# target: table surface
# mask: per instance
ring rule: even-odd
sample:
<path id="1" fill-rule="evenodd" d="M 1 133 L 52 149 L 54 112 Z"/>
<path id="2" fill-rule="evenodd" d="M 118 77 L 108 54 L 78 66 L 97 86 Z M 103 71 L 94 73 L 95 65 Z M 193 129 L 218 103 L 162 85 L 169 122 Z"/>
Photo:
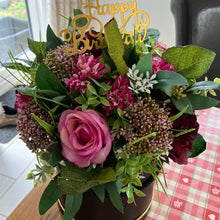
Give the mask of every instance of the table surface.
<path id="1" fill-rule="evenodd" d="M 198 220 L 202 219 L 207 220 L 215 220 L 220 219 L 220 119 L 220 109 L 216 108 L 210 108 L 212 109 L 198 111 L 200 128 L 199 133 L 202 134 L 207 142 L 207 150 L 204 152 L 197 158 L 189 159 L 188 165 L 183 166 L 173 163 L 164 166 L 167 179 L 168 189 L 167 187 L 168 199 L 160 187 L 159 189 L 160 199 L 160 204 L 159 206 L 157 188 L 155 184 L 155 188 L 154 199 L 148 215 L 144 220 L 163 220 L 167 219 L 172 220 Z M 18 206 L 8 218 L 7 220 L 55 220 L 62 220 L 62 216 L 57 205 L 56 203 L 43 217 L 38 214 L 38 204 L 42 193 L 47 184 L 44 184 L 32 190 Z"/>

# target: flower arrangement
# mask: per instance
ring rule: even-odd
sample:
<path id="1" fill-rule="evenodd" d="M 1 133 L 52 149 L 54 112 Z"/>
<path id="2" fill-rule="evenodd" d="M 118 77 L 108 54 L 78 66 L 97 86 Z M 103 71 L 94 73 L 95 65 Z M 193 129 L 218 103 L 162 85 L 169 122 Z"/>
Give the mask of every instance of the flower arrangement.
<path id="1" fill-rule="evenodd" d="M 106 190 L 113 204 L 119 211 L 123 212 L 123 206 L 120 199 L 120 193 L 126 193 L 129 203 L 135 203 L 135 196 L 146 196 L 138 187 L 142 186 L 142 179 L 145 173 L 151 174 L 157 183 L 161 184 L 158 173 L 165 175 L 163 169 L 163 163 L 167 163 L 171 160 L 180 164 L 187 164 L 187 158 L 195 157 L 205 150 L 206 142 L 198 132 L 199 125 L 194 111 L 211 107 L 217 105 L 219 101 L 207 96 L 207 92 L 220 88 L 219 82 L 205 81 L 197 81 L 209 68 L 215 56 L 214 52 L 193 45 L 168 48 L 158 41 L 159 31 L 150 28 L 143 42 L 136 42 L 136 34 L 131 40 L 131 44 L 125 44 L 117 26 L 116 20 L 112 19 L 105 26 L 103 37 L 107 44 L 104 49 L 94 45 L 81 54 L 77 53 L 69 56 L 65 53 L 66 49 L 75 42 L 65 42 L 55 35 L 49 25 L 47 31 L 47 42 L 38 42 L 28 39 L 29 48 L 36 56 L 35 61 L 17 59 L 11 56 L 12 64 L 1 64 L 10 72 L 10 68 L 16 68 L 23 78 L 23 87 L 19 87 L 16 97 L 16 108 L 20 111 L 17 127 L 20 132 L 20 137 L 26 144 L 29 149 L 36 153 L 38 162 L 35 169 L 26 178 L 34 181 L 35 186 L 49 177 L 51 181 L 42 196 L 39 206 L 39 210 L 42 215 L 60 198 L 62 194 L 66 194 L 66 205 L 73 207 L 71 211 L 64 213 L 64 219 L 72 219 L 79 210 L 83 195 L 86 191 L 91 190 L 103 201 Z M 96 31 L 87 31 L 84 37 L 91 43 L 95 41 L 98 46 L 100 42 Z M 78 50 L 85 49 L 84 45 L 78 44 Z"/>

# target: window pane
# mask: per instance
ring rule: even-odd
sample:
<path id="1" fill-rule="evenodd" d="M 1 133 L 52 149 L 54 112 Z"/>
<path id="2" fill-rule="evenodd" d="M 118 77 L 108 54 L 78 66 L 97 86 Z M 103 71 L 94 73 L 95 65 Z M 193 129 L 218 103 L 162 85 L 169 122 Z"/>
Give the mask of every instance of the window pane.
<path id="1" fill-rule="evenodd" d="M 28 25 L 26 9 L 24 0 L 0 0 L 0 61 L 5 62 L 9 60 L 8 53 L 9 50 L 11 50 L 14 56 L 18 56 L 22 54 L 23 52 L 23 48 L 25 51 L 28 47 L 27 43 L 27 39 L 29 36 L 29 29 Z"/>

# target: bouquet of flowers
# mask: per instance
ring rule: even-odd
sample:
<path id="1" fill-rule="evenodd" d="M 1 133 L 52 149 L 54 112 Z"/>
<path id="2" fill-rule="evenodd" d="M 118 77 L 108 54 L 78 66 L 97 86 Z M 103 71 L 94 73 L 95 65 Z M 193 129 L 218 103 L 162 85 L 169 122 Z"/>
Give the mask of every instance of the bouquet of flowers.
<path id="1" fill-rule="evenodd" d="M 125 37 L 119 31 L 116 20 L 112 19 L 105 26 L 102 38 L 107 46 L 103 48 L 99 47 L 100 43 L 99 33 L 92 30 L 85 33 L 83 39 L 89 42 L 90 47 L 85 49 L 85 44 L 78 43 L 77 48 L 83 53 L 75 53 L 69 56 L 65 53 L 77 42 L 66 42 L 56 36 L 49 25 L 47 31 L 47 42 L 38 42 L 28 39 L 29 48 L 37 56 L 34 61 L 17 59 L 12 56 L 12 64 L 2 64 L 6 69 L 16 68 L 22 77 L 23 87 L 19 87 L 16 97 L 16 108 L 20 111 L 17 127 L 20 132 L 20 137 L 26 144 L 29 149 L 36 153 L 38 163 L 33 171 L 28 175 L 27 179 L 34 180 L 35 186 L 49 177 L 51 181 L 42 196 L 39 207 L 40 213 L 44 214 L 64 193 L 66 197 L 66 206 L 73 208 L 64 214 L 64 219 L 72 219 L 80 208 L 83 196 L 86 191 L 92 190 L 103 202 L 106 190 L 113 204 L 119 211 L 124 212 L 119 193 L 126 193 L 128 203 L 135 203 L 135 194 L 142 197 L 146 195 L 138 188 L 142 185 L 142 179 L 145 173 L 151 174 L 157 183 L 161 184 L 158 174 L 164 175 L 163 163 L 167 163 L 171 160 L 180 164 L 187 164 L 187 158 L 195 157 L 205 150 L 206 142 L 198 132 L 199 125 L 194 111 L 209 108 L 218 104 L 217 100 L 207 96 L 207 92 L 214 93 L 214 89 L 220 89 L 219 78 L 216 82 L 208 81 L 197 81 L 209 68 L 215 56 L 214 52 L 193 45 L 168 48 L 158 41 L 159 33 L 156 29 L 149 29 L 143 42 L 136 41 L 136 34 L 130 40 L 131 44 L 124 44 Z"/>

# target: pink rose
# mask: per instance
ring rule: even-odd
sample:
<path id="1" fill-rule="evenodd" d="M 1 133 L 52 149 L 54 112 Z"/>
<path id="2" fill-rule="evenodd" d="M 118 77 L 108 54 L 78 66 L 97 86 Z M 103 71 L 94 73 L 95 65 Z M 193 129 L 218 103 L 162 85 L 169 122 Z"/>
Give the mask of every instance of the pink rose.
<path id="1" fill-rule="evenodd" d="M 94 110 L 87 110 L 84 112 L 77 110 L 67 110 L 62 113 L 58 126 L 58 130 L 60 134 L 60 138 L 62 143 L 62 153 L 65 158 L 71 162 L 75 163 L 78 167 L 88 167 L 91 163 L 96 164 L 100 164 L 104 162 L 109 153 L 111 149 L 112 143 L 112 138 L 110 134 L 107 126 L 105 122 L 104 116 L 102 116 Z"/>

